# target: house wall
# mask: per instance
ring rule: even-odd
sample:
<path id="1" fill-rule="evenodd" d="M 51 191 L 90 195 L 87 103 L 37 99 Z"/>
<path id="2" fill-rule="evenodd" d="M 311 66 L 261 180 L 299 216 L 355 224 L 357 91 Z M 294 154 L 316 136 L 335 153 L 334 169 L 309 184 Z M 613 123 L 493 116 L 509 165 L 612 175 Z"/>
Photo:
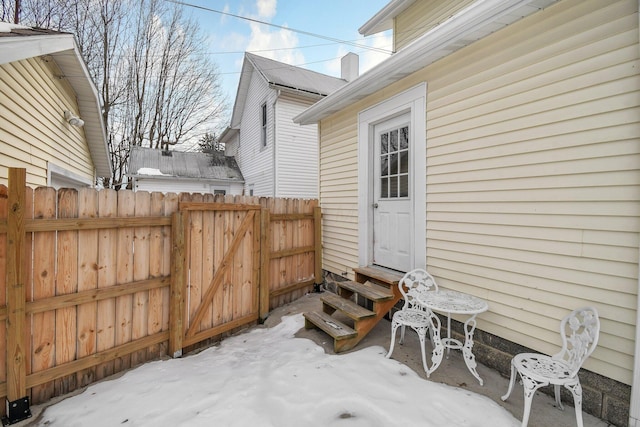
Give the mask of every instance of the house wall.
<path id="1" fill-rule="evenodd" d="M 277 102 L 275 115 L 277 119 L 275 144 L 276 154 L 276 197 L 309 198 L 318 198 L 318 146 L 317 125 L 300 125 L 293 122 L 293 118 L 310 106 L 313 102 L 308 100 L 282 94 Z"/>
<path id="2" fill-rule="evenodd" d="M 273 108 L 276 97 L 275 91 L 270 89 L 259 73 L 254 72 L 251 79 L 245 106 L 240 123 L 240 141 L 237 148 L 237 155 L 236 159 L 245 180 L 245 191 L 248 196 L 249 188 L 253 188 L 254 196 L 274 196 L 274 152 L 273 133 L 274 129 L 273 114 Z M 267 146 L 262 148 L 261 137 L 261 106 L 267 102 Z"/>
<path id="3" fill-rule="evenodd" d="M 454 1 L 438 0 L 436 1 L 416 1 L 398 16 L 394 20 L 394 51 L 398 51 L 434 27 L 443 22 L 471 4 L 476 0 L 460 0 Z"/>
<path id="4" fill-rule="evenodd" d="M 0 65 L 0 154 L 0 184 L 7 184 L 8 167 L 26 168 L 27 184 L 32 187 L 47 185 L 49 162 L 57 167 L 56 171 L 65 170 L 90 183 L 94 183 L 94 168 L 82 128 L 72 126 L 67 123 L 63 116 L 65 109 L 79 114 L 74 91 L 66 81 L 57 77 L 61 74 L 52 60 L 39 57 Z"/>
<path id="5" fill-rule="evenodd" d="M 136 178 L 134 191 L 143 191 L 169 193 L 214 193 L 214 190 L 225 190 L 227 195 L 242 195 L 243 191 L 243 183 L 239 183 L 235 182 L 229 183 L 222 182 L 218 183 L 212 183 L 208 181 L 183 180 L 170 179 Z"/>
<path id="6" fill-rule="evenodd" d="M 357 113 L 421 82 L 427 82 L 427 266 L 442 286 L 472 293 L 488 300 L 491 309 L 478 317 L 478 328 L 543 353 L 555 353 L 558 349 L 558 320 L 571 309 L 592 303 L 600 312 L 602 324 L 599 346 L 584 368 L 629 385 L 632 380 L 638 280 L 638 255 L 640 222 L 640 98 L 637 1 L 565 0 L 471 45 L 320 122 L 320 197 L 323 210 L 323 267 L 331 272 L 348 275 L 358 265 Z"/>

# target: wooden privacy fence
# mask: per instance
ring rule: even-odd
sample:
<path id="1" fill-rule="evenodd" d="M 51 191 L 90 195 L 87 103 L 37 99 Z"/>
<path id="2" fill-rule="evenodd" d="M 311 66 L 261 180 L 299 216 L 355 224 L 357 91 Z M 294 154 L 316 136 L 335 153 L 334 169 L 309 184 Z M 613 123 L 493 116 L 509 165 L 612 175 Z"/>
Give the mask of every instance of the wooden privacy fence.
<path id="1" fill-rule="evenodd" d="M 179 356 L 185 349 L 265 318 L 270 310 L 297 298 L 321 283 L 320 236 L 321 213 L 316 200 L 279 199 L 201 194 L 174 194 L 86 189 L 27 188 L 24 169 L 10 169 L 9 187 L 0 186 L 0 318 L 7 326 L 0 330 L 0 394 L 10 402 L 27 397 L 34 403 L 42 402 L 143 362 L 166 355 Z"/>

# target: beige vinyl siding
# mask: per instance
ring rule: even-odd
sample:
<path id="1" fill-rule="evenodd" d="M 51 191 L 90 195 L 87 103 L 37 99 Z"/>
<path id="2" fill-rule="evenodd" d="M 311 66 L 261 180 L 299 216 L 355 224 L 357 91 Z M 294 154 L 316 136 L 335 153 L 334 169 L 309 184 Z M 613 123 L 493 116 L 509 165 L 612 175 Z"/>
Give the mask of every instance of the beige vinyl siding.
<path id="1" fill-rule="evenodd" d="M 358 177 L 357 154 L 357 110 L 351 109 L 346 114 L 323 120 L 320 125 L 320 133 L 322 137 L 322 142 L 320 148 L 320 202 L 323 214 L 323 269 L 341 275 L 346 273 L 353 277 L 352 267 L 358 267 Z"/>
<path id="2" fill-rule="evenodd" d="M 474 0 L 466 0 L 448 1 L 444 0 L 430 1 L 424 1 L 420 0 L 415 2 L 394 19 L 394 51 L 400 50 L 420 36 L 474 2 Z"/>
<path id="3" fill-rule="evenodd" d="M 557 351 L 557 321 L 570 309 L 594 303 L 603 317 L 600 345 L 585 367 L 631 385 L 633 363 L 638 277 L 640 150 L 638 59 L 638 18 L 634 2 L 565 1 L 468 49 L 465 56 L 456 55 L 432 67 L 427 118 L 428 160 L 427 265 L 444 284 L 475 293 L 488 299 L 492 310 L 481 318 L 480 328 L 548 354 Z"/>
<path id="4" fill-rule="evenodd" d="M 50 59 L 38 58 L 31 59 L 0 65 L 0 119 L 3 124 L 0 129 L 0 151 L 3 155 L 0 161 L 0 183 L 7 183 L 8 167 L 21 167 L 27 169 L 27 184 L 31 186 L 47 185 L 47 169 L 50 161 L 54 164 L 92 182 L 94 178 L 94 168 L 82 128 L 70 126 L 63 117 L 64 111 L 68 109 L 77 114 L 78 110 L 74 92 L 65 80 L 57 77 L 61 74 Z"/>
<path id="5" fill-rule="evenodd" d="M 357 240 L 345 245 L 357 230 L 356 179 L 352 177 L 341 184 L 331 176 L 329 162 L 343 157 L 357 158 L 355 132 L 358 111 L 424 81 L 428 82 L 427 111 L 427 267 L 439 280 L 440 285 L 472 293 L 488 300 L 491 309 L 478 317 L 478 328 L 547 354 L 558 351 L 558 321 L 570 310 L 589 303 L 598 307 L 602 322 L 600 342 L 585 368 L 630 385 L 632 381 L 638 281 L 638 256 L 640 221 L 640 102 L 637 1 L 565 0 L 482 40 L 414 74 L 321 123 L 321 195 L 325 213 L 324 230 L 336 236 L 324 242 L 328 270 L 341 266 L 332 259 L 356 260 L 346 268 L 357 266 Z M 332 216 L 338 210 L 333 194 L 349 193 L 353 198 L 334 225 Z M 328 213 L 323 201 L 330 201 Z"/>

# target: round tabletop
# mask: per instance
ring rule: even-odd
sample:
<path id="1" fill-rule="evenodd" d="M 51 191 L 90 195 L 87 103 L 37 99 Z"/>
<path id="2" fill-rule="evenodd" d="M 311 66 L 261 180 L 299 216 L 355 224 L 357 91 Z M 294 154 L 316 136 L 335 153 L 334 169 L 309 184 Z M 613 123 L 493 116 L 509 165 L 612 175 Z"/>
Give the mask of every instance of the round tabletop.
<path id="1" fill-rule="evenodd" d="M 418 302 L 433 310 L 456 314 L 477 314 L 488 310 L 488 303 L 485 301 L 475 296 L 452 290 L 440 288 L 438 291 L 430 291 L 424 292 L 417 296 Z"/>

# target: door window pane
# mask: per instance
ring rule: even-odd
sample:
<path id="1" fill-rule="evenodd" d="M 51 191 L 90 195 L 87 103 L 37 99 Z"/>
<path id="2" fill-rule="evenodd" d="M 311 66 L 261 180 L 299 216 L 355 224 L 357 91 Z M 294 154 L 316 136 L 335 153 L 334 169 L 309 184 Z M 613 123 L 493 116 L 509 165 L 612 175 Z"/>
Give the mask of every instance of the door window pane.
<path id="1" fill-rule="evenodd" d="M 408 148 L 408 128 L 407 126 L 400 128 L 400 150 L 407 150 Z"/>
<path id="2" fill-rule="evenodd" d="M 408 175 L 402 175 L 398 178 L 400 179 L 400 183 L 399 196 L 402 197 L 408 197 Z"/>
<path id="3" fill-rule="evenodd" d="M 381 192 L 380 197 L 383 198 L 388 198 L 388 178 L 382 178 L 381 181 Z"/>
<path id="4" fill-rule="evenodd" d="M 392 198 L 397 198 L 398 196 L 398 179 L 397 175 L 392 177 L 391 176 L 389 180 L 390 182 L 389 197 Z"/>

